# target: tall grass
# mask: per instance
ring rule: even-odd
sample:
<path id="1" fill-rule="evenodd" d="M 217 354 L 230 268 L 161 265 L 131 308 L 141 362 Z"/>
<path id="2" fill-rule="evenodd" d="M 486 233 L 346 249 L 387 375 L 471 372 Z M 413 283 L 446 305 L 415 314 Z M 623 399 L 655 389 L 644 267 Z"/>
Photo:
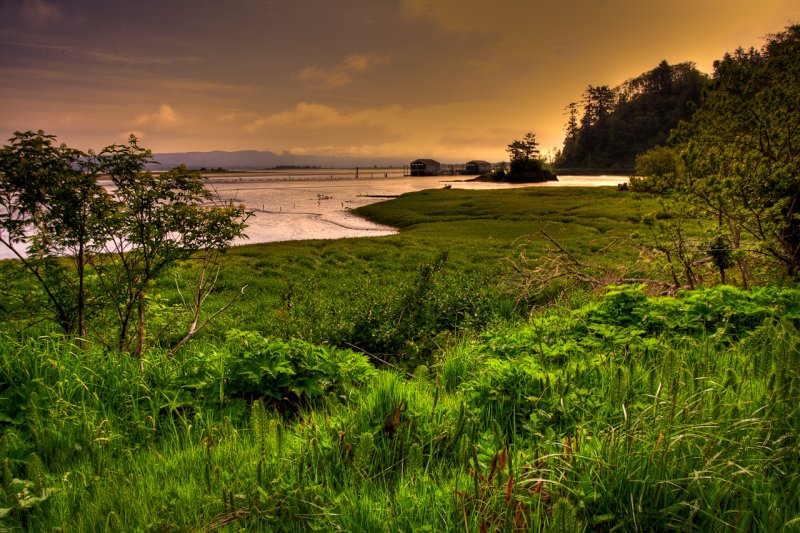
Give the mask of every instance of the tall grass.
<path id="1" fill-rule="evenodd" d="M 412 377 L 381 369 L 366 383 L 301 404 L 299 412 L 287 418 L 258 399 L 246 410 L 235 397 L 183 397 L 177 392 L 197 378 L 189 359 L 149 366 L 150 373 L 56 339 L 20 343 L 5 338 L 3 366 L 3 463 L 6 470 L 3 524 L 35 530 L 58 528 L 65 530 L 239 528 L 270 531 L 344 530 L 529 531 L 615 529 L 638 530 L 791 530 L 800 515 L 800 428 L 798 383 L 800 338 L 791 316 L 800 294 L 785 290 L 778 299 L 771 292 L 704 291 L 673 300 L 647 298 L 627 288 L 575 310 L 552 309 L 526 323 L 463 338 Z M 702 306 L 708 319 L 700 330 L 680 317 Z M 36 393 L 20 401 L 22 388 Z M 645 315 L 654 317 L 648 326 L 639 319 Z"/>
<path id="2" fill-rule="evenodd" d="M 675 298 L 652 298 L 636 287 L 612 287 L 601 298 L 576 291 L 548 307 L 524 308 L 500 285 L 501 257 L 514 253 L 521 237 L 545 225 L 579 253 L 589 254 L 618 233 L 632 233 L 655 204 L 607 191 L 522 192 L 494 195 L 449 190 L 407 195 L 385 206 L 384 216 L 407 222 L 403 233 L 386 239 L 244 247 L 230 252 L 210 303 L 223 302 L 248 282 L 246 296 L 209 331 L 171 358 L 165 349 L 150 349 L 143 362 L 63 337 L 20 333 L 19 314 L 9 315 L 0 339 L 0 529 L 82 531 L 201 530 L 294 531 L 444 531 L 791 530 L 800 526 L 800 341 L 800 292 L 790 288 L 760 288 L 747 292 L 725 287 L 681 293 Z M 165 285 L 160 297 L 166 314 L 175 297 Z M 629 248 L 608 254 L 611 263 L 636 254 Z"/>

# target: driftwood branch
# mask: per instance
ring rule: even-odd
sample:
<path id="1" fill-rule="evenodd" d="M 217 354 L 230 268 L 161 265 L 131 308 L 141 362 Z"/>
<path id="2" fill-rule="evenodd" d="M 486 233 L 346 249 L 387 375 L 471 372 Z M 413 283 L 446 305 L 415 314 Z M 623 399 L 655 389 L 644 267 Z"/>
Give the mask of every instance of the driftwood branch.
<path id="1" fill-rule="evenodd" d="M 629 276 L 626 270 L 609 268 L 581 261 L 563 245 L 542 229 L 539 233 L 550 245 L 540 257 L 533 259 L 523 250 L 516 259 L 506 259 L 515 274 L 513 282 L 516 290 L 521 289 L 523 297 L 540 294 L 556 283 L 566 283 L 571 286 L 580 285 L 587 286 L 593 289 L 601 289 L 609 285 L 628 284 L 643 284 L 651 291 L 657 294 L 672 294 L 680 288 L 677 284 L 651 278 L 636 276 Z M 611 243 L 597 253 L 601 254 L 613 247 L 615 243 Z"/>
<path id="2" fill-rule="evenodd" d="M 241 287 L 240 291 L 224 305 L 215 311 L 207 317 L 198 325 L 197 315 L 195 316 L 191 325 L 185 336 L 169 351 L 169 355 L 172 356 L 184 346 L 198 333 L 207 326 L 210 321 L 226 310 L 244 295 L 245 290 L 247 289 L 248 285 Z M 199 313 L 199 308 L 197 312 Z"/>
<path id="3" fill-rule="evenodd" d="M 216 286 L 219 276 L 219 267 L 214 260 L 214 251 L 206 250 L 202 260 L 202 264 L 191 300 L 187 301 L 181 289 L 179 279 L 175 279 L 177 289 L 183 305 L 190 311 L 192 318 L 185 335 L 169 352 L 170 357 L 174 355 L 203 329 L 207 326 L 210 321 L 226 310 L 244 295 L 247 285 L 243 286 L 238 293 L 222 306 L 209 315 L 201 323 L 200 316 L 201 310 L 207 299 Z M 217 266 L 212 278 L 208 276 L 208 270 L 213 265 Z"/>

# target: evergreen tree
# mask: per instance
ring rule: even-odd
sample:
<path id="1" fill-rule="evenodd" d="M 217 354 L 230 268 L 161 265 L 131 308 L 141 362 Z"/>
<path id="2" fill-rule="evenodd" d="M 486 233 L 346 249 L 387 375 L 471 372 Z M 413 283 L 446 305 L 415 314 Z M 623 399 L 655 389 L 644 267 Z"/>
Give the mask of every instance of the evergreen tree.
<path id="1" fill-rule="evenodd" d="M 707 82 L 706 77 L 696 69 L 692 63 L 687 63 L 671 66 L 664 60 L 657 67 L 614 88 L 588 85 L 581 102 L 582 112 L 581 120 L 577 123 L 578 105 L 573 103 L 568 106 L 567 133 L 561 155 L 555 162 L 557 168 L 633 168 L 636 155 L 665 142 L 669 133 L 680 121 L 689 119 L 695 104 L 699 102 L 702 90 Z"/>

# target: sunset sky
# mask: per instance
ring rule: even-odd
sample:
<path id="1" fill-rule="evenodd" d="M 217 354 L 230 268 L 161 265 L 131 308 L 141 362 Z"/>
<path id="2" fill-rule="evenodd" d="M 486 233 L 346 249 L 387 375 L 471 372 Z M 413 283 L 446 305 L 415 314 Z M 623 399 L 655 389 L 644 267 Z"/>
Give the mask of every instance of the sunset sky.
<path id="1" fill-rule="evenodd" d="M 664 58 L 671 64 L 693 60 L 701 71 L 710 72 L 714 60 L 739 46 L 761 46 L 764 37 L 800 20 L 800 3 L 796 0 L 564 0 L 560 2 L 533 0 L 0 0 L 0 134 L 4 142 L 17 130 L 45 130 L 71 146 L 96 149 L 125 140 L 132 131 L 153 152 L 260 150 L 308 154 L 398 158 L 430 157 L 445 162 L 506 159 L 505 146 L 531 129 L 546 150 L 562 144 L 565 105 L 579 99 L 587 84 L 613 86 L 656 66 Z"/>

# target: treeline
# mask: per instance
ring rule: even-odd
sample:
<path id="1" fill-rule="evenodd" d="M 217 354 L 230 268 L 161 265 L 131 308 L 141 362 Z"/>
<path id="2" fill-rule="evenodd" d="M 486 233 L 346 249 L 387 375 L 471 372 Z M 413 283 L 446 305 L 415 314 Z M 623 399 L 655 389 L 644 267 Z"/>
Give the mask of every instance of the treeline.
<path id="1" fill-rule="evenodd" d="M 689 121 L 683 122 L 671 135 L 669 145 L 652 149 L 636 159 L 636 174 L 641 177 L 630 180 L 633 189 L 654 192 L 666 192 L 679 198 L 678 222 L 688 215 L 707 222 L 708 236 L 705 246 L 723 277 L 726 269 L 736 272 L 743 285 L 753 282 L 755 269 L 769 267 L 778 275 L 800 280 L 800 106 L 800 25 L 793 25 L 771 36 L 762 48 L 738 49 L 715 62 L 713 76 L 700 104 Z M 695 260 L 685 252 L 688 243 L 680 232 L 674 231 L 673 247 L 683 259 L 681 269 L 691 281 Z"/>
<path id="2" fill-rule="evenodd" d="M 658 246 L 670 260 L 673 280 L 683 279 L 689 287 L 698 283 L 695 269 L 704 256 L 710 257 L 724 283 L 755 284 L 761 277 L 800 280 L 800 112 L 800 25 L 796 24 L 769 36 L 762 48 L 740 48 L 716 61 L 711 78 L 697 71 L 691 63 L 669 66 L 664 60 L 656 68 L 613 89 L 606 86 L 588 86 L 580 103 L 569 104 L 564 149 L 556 158 L 556 168 L 629 169 L 637 175 L 630 182 L 632 190 L 665 193 L 679 199 L 679 206 L 665 217 L 676 221 L 666 225 Z M 696 223 L 703 239 L 688 238 L 686 224 Z"/>
<path id="3" fill-rule="evenodd" d="M 613 88 L 606 85 L 598 86 L 589 85 L 584 92 L 580 102 L 571 102 L 566 109 L 567 114 L 566 135 L 563 149 L 556 157 L 555 166 L 562 169 L 575 168 L 587 169 L 596 168 L 633 169 L 636 155 L 666 141 L 670 131 L 682 120 L 689 119 L 695 104 L 700 100 L 703 89 L 707 82 L 707 76 L 696 69 L 694 63 L 688 62 L 672 65 L 663 60 L 656 68 Z"/>

